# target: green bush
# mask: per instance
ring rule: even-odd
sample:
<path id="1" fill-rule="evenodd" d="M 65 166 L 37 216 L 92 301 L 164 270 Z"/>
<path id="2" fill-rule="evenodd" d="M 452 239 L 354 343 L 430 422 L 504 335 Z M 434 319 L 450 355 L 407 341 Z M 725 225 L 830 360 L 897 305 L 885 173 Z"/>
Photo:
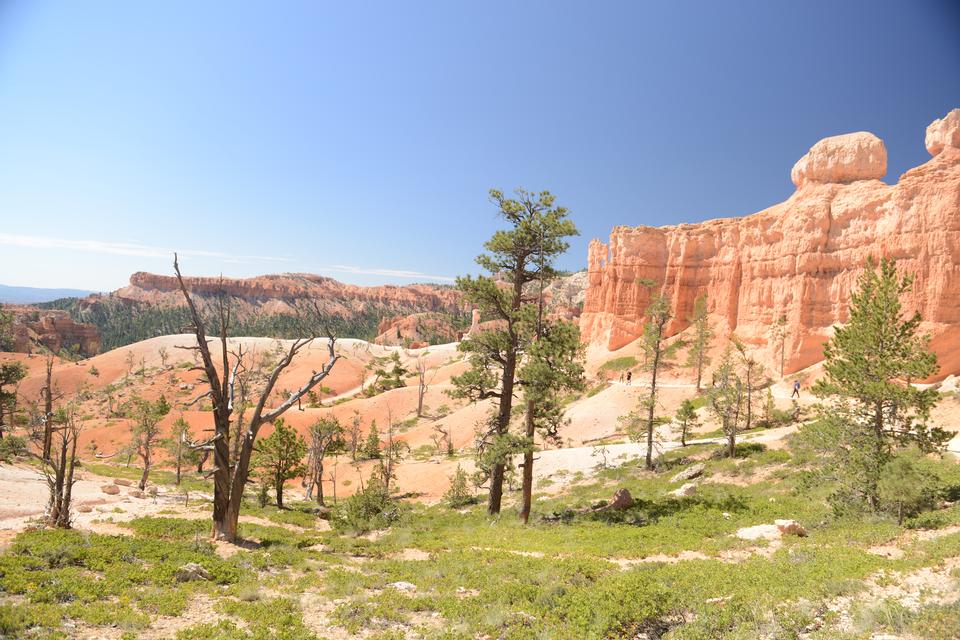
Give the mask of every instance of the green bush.
<path id="1" fill-rule="evenodd" d="M 476 497 L 470 489 L 468 475 L 458 463 L 457 470 L 452 478 L 450 487 L 444 496 L 445 503 L 452 508 L 461 508 L 468 505 L 473 504 L 477 501 Z"/>
<path id="2" fill-rule="evenodd" d="M 27 442 L 24 437 L 8 434 L 0 440 L 0 462 L 7 463 L 18 457 L 26 455 L 28 451 L 27 446 Z"/>
<path id="3" fill-rule="evenodd" d="M 391 498 L 382 480 L 375 473 L 364 489 L 344 501 L 339 502 L 331 514 L 331 523 L 336 530 L 343 532 L 349 532 L 360 534 L 373 530 L 385 528 L 398 519 L 401 515 L 402 505 Z"/>

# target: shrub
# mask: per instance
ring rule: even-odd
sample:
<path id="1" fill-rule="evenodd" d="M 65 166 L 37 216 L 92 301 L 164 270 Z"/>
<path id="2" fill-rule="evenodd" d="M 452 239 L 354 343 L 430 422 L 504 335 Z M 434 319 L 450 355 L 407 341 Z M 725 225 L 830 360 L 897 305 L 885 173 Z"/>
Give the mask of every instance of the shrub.
<path id="1" fill-rule="evenodd" d="M 444 501 L 452 508 L 460 508 L 475 503 L 476 499 L 469 487 L 468 475 L 458 463 L 457 470 L 451 479 L 451 483 L 450 487 L 444 496 Z"/>
<path id="2" fill-rule="evenodd" d="M 364 489 L 338 504 L 334 509 L 331 515 L 331 523 L 336 530 L 343 532 L 351 532 L 360 534 L 373 530 L 385 528 L 398 519 L 401 513 L 401 505 L 392 500 L 386 487 L 379 475 L 374 474 Z"/>
<path id="3" fill-rule="evenodd" d="M 24 437 L 12 435 L 8 435 L 0 439 L 0 462 L 7 463 L 11 462 L 14 458 L 27 455 L 27 443 Z"/>

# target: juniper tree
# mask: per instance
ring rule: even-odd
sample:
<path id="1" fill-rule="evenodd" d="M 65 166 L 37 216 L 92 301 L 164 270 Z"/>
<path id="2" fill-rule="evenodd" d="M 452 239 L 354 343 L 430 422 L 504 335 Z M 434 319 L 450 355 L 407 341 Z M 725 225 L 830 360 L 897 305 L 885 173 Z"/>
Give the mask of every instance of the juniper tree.
<path id="1" fill-rule="evenodd" d="M 465 373 L 452 379 L 455 389 L 452 395 L 472 400 L 495 399 L 496 407 L 486 433 L 480 439 L 487 444 L 477 455 L 485 458 L 480 465 L 489 469 L 489 488 L 488 511 L 492 516 L 500 513 L 504 480 L 509 456 L 518 451 L 509 433 L 518 368 L 532 336 L 521 331 L 522 307 L 531 304 L 524 288 L 532 282 L 548 280 L 555 276 L 554 260 L 568 249 L 567 238 L 578 234 L 576 227 L 567 217 L 568 209 L 555 205 L 555 198 L 548 190 L 537 194 L 517 189 L 516 198 L 508 198 L 500 190 L 490 190 L 491 200 L 497 205 L 499 214 L 510 226 L 497 231 L 484 245 L 487 252 L 478 256 L 475 262 L 490 275 L 458 277 L 457 284 L 467 302 L 476 306 L 484 317 L 495 321 L 490 328 L 476 333 L 461 341 L 459 349 L 468 355 L 470 367 Z"/>
<path id="2" fill-rule="evenodd" d="M 696 373 L 696 392 L 700 392 L 702 384 L 702 379 L 706 366 L 710 364 L 710 358 L 708 354 L 713 333 L 709 325 L 707 301 L 707 293 L 701 293 L 695 300 L 693 313 L 690 318 L 693 329 L 693 335 L 687 355 L 685 366 L 690 368 Z"/>
<path id="3" fill-rule="evenodd" d="M 929 413 L 939 397 L 936 389 L 919 389 L 910 382 L 929 378 L 939 370 L 936 355 L 929 349 L 929 336 L 919 334 L 921 315 L 917 312 L 905 317 L 900 299 L 911 290 L 914 278 L 911 274 L 898 275 L 894 260 L 883 258 L 879 265 L 870 257 L 851 297 L 849 319 L 845 325 L 835 327 L 833 336 L 824 348 L 824 377 L 815 384 L 814 391 L 819 397 L 832 397 L 838 430 L 835 451 L 848 451 L 854 447 L 861 449 L 856 456 L 848 456 L 841 472 L 855 478 L 856 492 L 876 511 L 880 506 L 879 480 L 881 471 L 899 447 L 914 445 L 923 453 L 942 450 L 950 436 L 941 429 L 929 424 Z"/>
<path id="4" fill-rule="evenodd" d="M 274 489 L 278 508 L 283 508 L 283 488 L 286 481 L 302 475 L 305 471 L 303 460 L 307 450 L 306 442 L 293 428 L 286 425 L 284 419 L 276 419 L 274 432 L 269 436 L 263 439 L 256 445 L 253 465 L 259 472 L 262 480 L 272 485 Z"/>

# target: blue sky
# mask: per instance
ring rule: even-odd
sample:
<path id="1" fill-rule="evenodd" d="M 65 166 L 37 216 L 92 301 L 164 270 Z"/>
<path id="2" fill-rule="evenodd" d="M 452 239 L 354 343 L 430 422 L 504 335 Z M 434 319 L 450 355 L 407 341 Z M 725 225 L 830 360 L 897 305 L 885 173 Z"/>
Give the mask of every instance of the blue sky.
<path id="1" fill-rule="evenodd" d="M 133 270 L 170 273 L 170 250 L 183 251 L 188 274 L 242 276 L 281 271 L 311 271 L 362 284 L 411 282 L 475 271 L 473 258 L 499 223 L 485 193 L 490 187 L 552 190 L 582 230 L 561 266 L 581 269 L 591 237 L 606 237 L 613 225 L 660 225 L 751 213 L 790 196 L 789 168 L 818 138 L 863 129 L 883 137 L 890 153 L 888 181 L 929 158 L 922 145 L 926 124 L 960 104 L 960 6 L 949 1 L 527 2 L 160 2 L 0 1 L 0 282 L 13 285 L 58 286 L 107 290 L 122 286 Z"/>

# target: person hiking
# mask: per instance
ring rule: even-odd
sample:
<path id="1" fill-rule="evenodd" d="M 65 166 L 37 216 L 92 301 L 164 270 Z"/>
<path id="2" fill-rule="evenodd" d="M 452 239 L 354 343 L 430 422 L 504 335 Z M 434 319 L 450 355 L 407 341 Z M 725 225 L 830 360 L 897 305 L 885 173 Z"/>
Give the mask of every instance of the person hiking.
<path id="1" fill-rule="evenodd" d="M 632 376 L 632 372 L 628 371 L 626 374 L 626 383 L 628 386 L 631 385 Z"/>
<path id="2" fill-rule="evenodd" d="M 800 396 L 800 390 L 801 384 L 799 380 L 794 382 L 792 396 L 791 394 L 791 398 L 799 398 Z"/>

